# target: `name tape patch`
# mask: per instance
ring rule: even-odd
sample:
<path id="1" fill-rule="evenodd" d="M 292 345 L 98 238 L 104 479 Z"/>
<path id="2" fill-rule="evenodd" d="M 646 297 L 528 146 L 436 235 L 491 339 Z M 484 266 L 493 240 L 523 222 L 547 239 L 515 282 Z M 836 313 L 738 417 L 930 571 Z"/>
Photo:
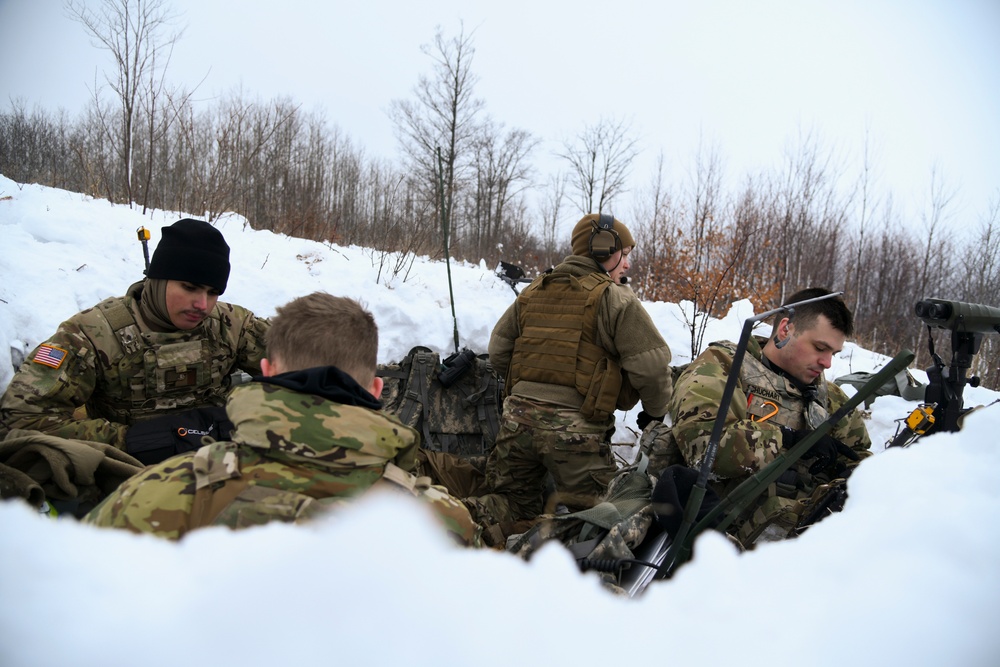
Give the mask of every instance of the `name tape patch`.
<path id="1" fill-rule="evenodd" d="M 748 384 L 748 397 L 752 395 L 760 396 L 762 398 L 774 401 L 780 401 L 780 397 L 777 391 L 769 388 L 759 386 L 752 384 Z"/>
<path id="2" fill-rule="evenodd" d="M 54 345 L 44 344 L 40 346 L 33 359 L 33 362 L 56 369 L 60 367 L 67 357 L 67 351 Z"/>

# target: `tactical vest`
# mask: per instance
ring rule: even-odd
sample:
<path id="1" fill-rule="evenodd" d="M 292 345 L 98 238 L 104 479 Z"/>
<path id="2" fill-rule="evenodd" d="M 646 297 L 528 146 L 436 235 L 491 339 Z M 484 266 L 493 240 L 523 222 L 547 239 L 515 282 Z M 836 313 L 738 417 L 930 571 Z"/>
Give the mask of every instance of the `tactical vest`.
<path id="1" fill-rule="evenodd" d="M 603 421 L 614 412 L 622 386 L 621 367 L 596 343 L 598 310 L 603 293 L 613 284 L 608 275 L 594 272 L 580 278 L 564 273 L 550 273 L 518 295 L 518 313 L 520 333 L 514 344 L 507 387 L 512 388 L 521 380 L 575 388 L 585 399 L 581 412 L 587 420 Z"/>
<path id="2" fill-rule="evenodd" d="M 87 406 L 89 413 L 119 423 L 130 424 L 169 410 L 223 405 L 230 385 L 229 371 L 235 359 L 235 351 L 229 350 L 221 334 L 221 320 L 216 309 L 203 323 L 196 333 L 142 333 L 130 309 L 122 298 L 108 298 L 91 310 L 94 315 L 87 323 L 90 337 L 98 344 L 109 340 L 114 342 L 104 344 L 95 363 L 106 380 L 101 392 L 95 392 Z"/>
<path id="3" fill-rule="evenodd" d="M 806 397 L 788 380 L 767 368 L 760 359 L 749 353 L 744 356 L 739 378 L 743 391 L 748 398 L 747 415 L 796 430 L 817 428 L 829 415 L 827 409 L 829 394 L 824 380 L 808 388 L 816 394 Z M 843 487 L 843 479 L 817 485 L 813 480 L 800 479 L 795 485 L 788 485 L 779 481 L 769 487 L 760 505 L 728 529 L 744 548 L 750 548 L 765 533 L 773 539 L 783 539 L 797 529 L 802 521 L 819 502 Z M 645 430 L 640 439 L 640 451 L 649 454 L 651 473 L 659 476 L 668 466 L 678 464 L 687 465 L 670 428 L 654 423 Z M 743 479 L 714 482 L 715 490 L 722 496 L 737 487 Z M 736 344 L 722 340 L 710 345 L 726 350 L 731 358 L 735 355 Z M 675 382 L 687 365 L 673 368 Z"/>
<path id="4" fill-rule="evenodd" d="M 761 360 L 751 354 L 745 354 L 740 373 L 740 380 L 744 393 L 748 398 L 747 414 L 758 419 L 766 418 L 771 422 L 794 430 L 815 429 L 830 416 L 826 408 L 828 402 L 828 391 L 825 380 L 808 387 L 807 395 L 795 388 L 791 381 L 768 369 Z M 735 346 L 728 342 L 712 343 L 712 345 L 726 350 L 731 356 L 735 355 Z"/>
<path id="5" fill-rule="evenodd" d="M 748 398 L 748 415 L 761 419 L 770 415 L 769 422 L 795 430 L 813 430 L 828 418 L 828 389 L 823 379 L 806 390 L 814 393 L 811 397 L 798 390 L 790 381 L 766 367 L 762 361 L 753 355 L 746 354 L 740 372 L 740 381 L 744 392 Z M 843 479 L 821 484 L 810 477 L 798 476 L 795 482 L 790 484 L 779 481 L 769 487 L 761 504 L 735 523 L 730 529 L 745 548 L 750 548 L 759 540 L 780 540 L 794 534 L 814 506 L 843 487 Z M 731 356 L 735 354 L 735 344 L 725 342 L 712 344 L 728 351 Z M 727 491 L 732 489 L 738 482 L 723 485 Z"/>

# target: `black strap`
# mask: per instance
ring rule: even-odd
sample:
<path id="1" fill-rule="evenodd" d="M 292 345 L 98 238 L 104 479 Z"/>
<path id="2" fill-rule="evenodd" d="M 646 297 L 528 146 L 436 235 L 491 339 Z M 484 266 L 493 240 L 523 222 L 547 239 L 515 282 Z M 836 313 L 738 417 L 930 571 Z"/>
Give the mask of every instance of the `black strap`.
<path id="1" fill-rule="evenodd" d="M 425 447 L 430 447 L 432 442 L 429 426 L 429 389 L 437 355 L 429 350 L 413 352 L 411 359 L 411 367 L 406 390 L 400 412 L 400 419 L 407 424 L 412 424 L 412 419 L 420 409 L 421 429 Z"/>

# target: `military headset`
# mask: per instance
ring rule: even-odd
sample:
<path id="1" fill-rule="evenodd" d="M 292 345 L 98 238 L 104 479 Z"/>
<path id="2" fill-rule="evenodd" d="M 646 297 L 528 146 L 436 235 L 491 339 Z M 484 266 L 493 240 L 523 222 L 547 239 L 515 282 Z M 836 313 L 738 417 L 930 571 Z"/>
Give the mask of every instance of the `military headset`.
<path id="1" fill-rule="evenodd" d="M 622 243 L 618 233 L 613 229 L 614 219 L 612 215 L 601 213 L 596 221 L 592 221 L 593 229 L 589 241 L 589 250 L 592 257 L 602 263 L 618 250 L 622 248 Z"/>
<path id="2" fill-rule="evenodd" d="M 786 327 L 786 338 L 779 340 L 778 329 L 781 319 L 775 324 L 773 340 L 775 348 L 781 349 L 788 344 L 791 338 L 791 334 Z M 795 312 L 793 307 L 785 310 L 790 325 Z"/>

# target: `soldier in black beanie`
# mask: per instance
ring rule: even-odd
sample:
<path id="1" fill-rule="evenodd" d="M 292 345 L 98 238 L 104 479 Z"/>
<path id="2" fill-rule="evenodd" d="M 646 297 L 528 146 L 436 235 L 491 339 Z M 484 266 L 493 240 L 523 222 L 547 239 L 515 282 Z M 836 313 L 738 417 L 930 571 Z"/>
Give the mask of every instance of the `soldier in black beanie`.
<path id="1" fill-rule="evenodd" d="M 163 235 L 153 254 L 147 274 L 149 278 L 184 281 L 211 286 L 221 295 L 225 291 L 230 271 L 229 255 L 230 249 L 221 233 L 208 222 L 186 218 L 162 229 Z"/>
<path id="2" fill-rule="evenodd" d="M 208 222 L 186 218 L 162 229 L 163 235 L 153 254 L 142 291 L 139 307 L 143 318 L 155 331 L 190 330 L 200 325 L 213 309 L 220 295 L 225 291 L 230 271 L 229 248 L 221 233 Z"/>
<path id="3" fill-rule="evenodd" d="M 230 273 L 229 248 L 221 232 L 208 222 L 186 218 L 162 228 L 162 237 L 154 251 L 146 278 L 129 286 L 125 296 L 110 298 L 64 321 L 55 334 L 36 348 L 18 370 L 0 402 L 0 438 L 13 429 L 28 429 L 62 437 L 113 444 L 147 464 L 200 444 L 201 430 L 218 439 L 213 423 L 169 427 L 169 432 L 192 431 L 195 437 L 165 446 L 153 425 L 178 415 L 201 413 L 224 417 L 224 405 L 236 371 L 260 375 L 268 322 L 240 306 L 218 301 L 227 286 Z"/>

